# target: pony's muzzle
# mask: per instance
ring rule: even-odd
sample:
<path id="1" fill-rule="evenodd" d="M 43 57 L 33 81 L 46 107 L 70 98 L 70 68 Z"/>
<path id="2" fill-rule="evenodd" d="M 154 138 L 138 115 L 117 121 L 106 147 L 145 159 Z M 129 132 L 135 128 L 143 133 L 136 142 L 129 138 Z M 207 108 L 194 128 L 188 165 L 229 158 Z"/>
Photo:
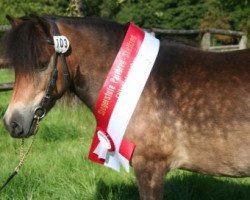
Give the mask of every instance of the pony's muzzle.
<path id="1" fill-rule="evenodd" d="M 24 116 L 18 111 L 15 111 L 10 117 L 7 121 L 7 117 L 5 115 L 3 121 L 6 128 L 8 130 L 12 137 L 17 138 L 21 138 L 28 137 L 28 133 L 26 129 L 27 123 Z"/>

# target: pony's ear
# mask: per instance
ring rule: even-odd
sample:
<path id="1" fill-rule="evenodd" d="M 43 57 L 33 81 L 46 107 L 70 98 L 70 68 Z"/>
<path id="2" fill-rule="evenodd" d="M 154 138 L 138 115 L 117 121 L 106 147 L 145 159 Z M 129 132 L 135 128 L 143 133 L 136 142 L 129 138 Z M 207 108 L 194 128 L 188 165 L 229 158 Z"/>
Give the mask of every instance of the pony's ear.
<path id="1" fill-rule="evenodd" d="M 49 23 L 45 18 L 37 16 L 38 15 L 32 15 L 34 14 L 30 15 L 29 14 L 30 19 L 35 23 L 36 27 L 40 29 L 42 31 L 43 31 L 49 38 L 51 34 L 50 33 L 50 25 Z"/>
<path id="2" fill-rule="evenodd" d="M 12 27 L 15 27 L 23 23 L 23 20 L 19 18 L 15 18 L 9 15 L 6 15 L 7 20 L 8 20 Z"/>

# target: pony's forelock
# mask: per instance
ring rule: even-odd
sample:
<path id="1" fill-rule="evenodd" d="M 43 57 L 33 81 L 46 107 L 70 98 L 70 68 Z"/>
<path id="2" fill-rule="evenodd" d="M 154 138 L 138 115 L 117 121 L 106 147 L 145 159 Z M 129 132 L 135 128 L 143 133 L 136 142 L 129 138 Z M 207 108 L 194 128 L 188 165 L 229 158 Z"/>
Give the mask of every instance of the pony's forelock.
<path id="1" fill-rule="evenodd" d="M 47 53 L 45 49 L 46 41 L 46 34 L 42 32 L 39 28 L 39 24 L 36 24 L 34 21 L 27 17 L 28 18 L 23 18 L 23 23 L 17 26 L 12 28 L 5 36 L 4 41 L 4 47 L 5 55 L 9 62 L 10 62 L 10 66 L 16 70 L 23 71 L 31 71 L 39 67 L 39 59 L 43 54 L 43 56 Z"/>

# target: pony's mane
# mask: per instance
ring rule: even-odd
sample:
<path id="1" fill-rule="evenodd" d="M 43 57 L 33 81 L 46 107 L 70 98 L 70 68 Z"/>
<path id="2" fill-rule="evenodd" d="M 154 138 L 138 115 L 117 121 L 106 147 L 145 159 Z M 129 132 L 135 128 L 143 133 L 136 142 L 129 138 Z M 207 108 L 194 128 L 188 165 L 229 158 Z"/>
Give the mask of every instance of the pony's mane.
<path id="1" fill-rule="evenodd" d="M 31 71 L 35 69 L 38 69 L 45 57 L 48 61 L 50 56 L 49 54 L 45 47 L 46 47 L 47 39 L 51 39 L 48 22 L 50 21 L 63 20 L 63 23 L 71 25 L 76 28 L 79 26 L 91 27 L 91 26 L 100 28 L 103 31 L 109 33 L 109 35 L 113 35 L 112 33 L 115 29 L 117 34 L 119 29 L 119 34 L 125 34 L 127 27 L 118 23 L 105 20 L 101 19 L 97 17 L 87 17 L 83 18 L 73 17 L 47 16 L 39 17 L 35 18 L 31 16 L 25 16 L 25 17 L 18 18 L 23 21 L 23 22 L 18 25 L 13 27 L 4 37 L 4 45 L 3 43 L 6 58 L 7 58 L 10 64 L 9 66 L 14 68 L 15 70 L 26 71 Z M 183 42 L 173 40 L 168 37 L 164 42 L 171 43 L 181 43 Z M 48 25 L 47 28 L 43 21 Z M 192 46 L 194 45 L 186 44 L 188 46 Z"/>

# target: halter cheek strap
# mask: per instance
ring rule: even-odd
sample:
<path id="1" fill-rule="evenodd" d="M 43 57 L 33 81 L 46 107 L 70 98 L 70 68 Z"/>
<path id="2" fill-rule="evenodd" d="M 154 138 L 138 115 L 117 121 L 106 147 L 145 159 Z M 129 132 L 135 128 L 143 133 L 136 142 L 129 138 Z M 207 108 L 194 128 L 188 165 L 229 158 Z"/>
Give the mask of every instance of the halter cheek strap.
<path id="1" fill-rule="evenodd" d="M 53 60 L 53 68 L 50 79 L 49 83 L 44 96 L 41 101 L 39 105 L 35 110 L 32 124 L 30 130 L 30 132 L 34 131 L 32 127 L 33 124 L 37 124 L 46 114 L 47 109 L 50 101 L 51 101 L 52 94 L 55 89 L 56 85 L 56 82 L 58 78 L 58 68 L 57 70 L 58 57 L 60 57 L 62 63 L 63 71 L 64 91 L 69 87 L 70 81 L 70 76 L 67 63 L 66 61 L 65 54 L 68 51 L 69 47 L 69 41 L 65 36 L 61 36 L 61 35 L 57 26 L 56 22 L 52 21 L 54 22 L 50 22 L 52 26 L 53 30 L 53 42 L 51 39 L 47 39 L 49 44 L 53 44 L 55 48 L 55 52 Z"/>
<path id="2" fill-rule="evenodd" d="M 57 56 L 59 55 L 61 59 L 63 68 L 64 86 L 65 90 L 68 88 L 69 84 L 70 76 L 67 63 L 66 61 L 65 54 L 69 49 L 70 47 L 69 41 L 66 36 L 61 36 L 61 35 L 57 26 L 55 22 L 52 23 L 53 29 L 53 36 L 55 51 L 55 56 Z M 56 68 L 57 63 L 57 59 L 55 62 L 54 60 L 54 67 Z"/>

